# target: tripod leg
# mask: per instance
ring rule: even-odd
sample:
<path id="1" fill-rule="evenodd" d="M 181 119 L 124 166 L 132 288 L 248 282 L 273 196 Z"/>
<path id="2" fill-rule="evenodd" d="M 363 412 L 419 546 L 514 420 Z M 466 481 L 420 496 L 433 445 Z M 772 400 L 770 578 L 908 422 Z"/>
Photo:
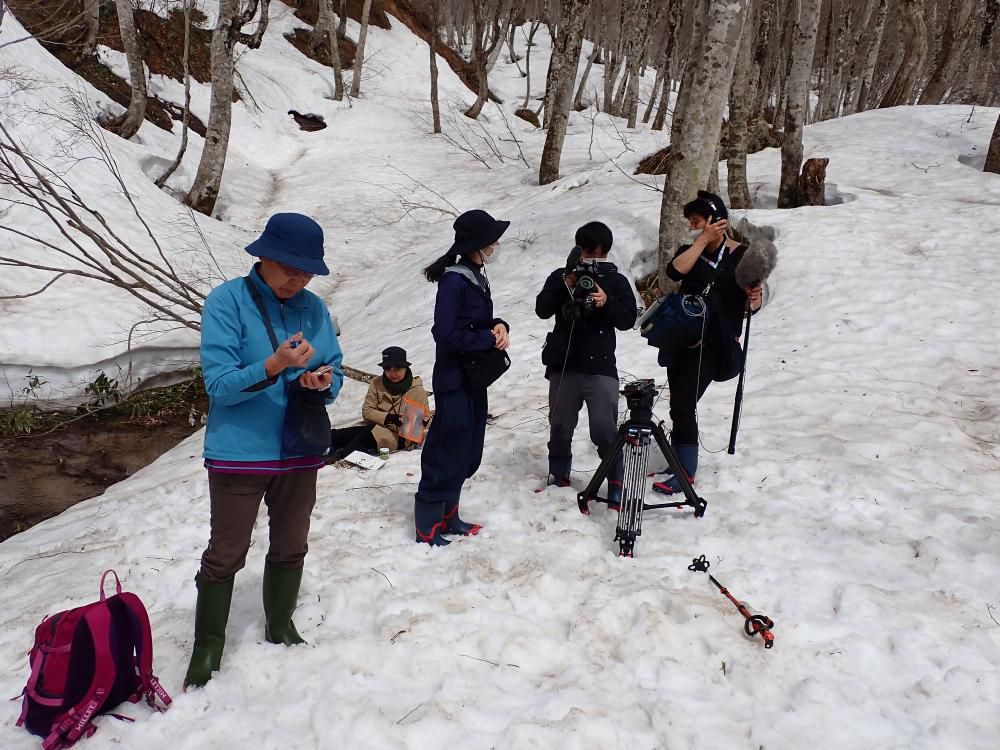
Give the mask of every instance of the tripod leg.
<path id="1" fill-rule="evenodd" d="M 589 501 L 597 497 L 597 492 L 607 478 L 622 452 L 625 441 L 626 428 L 627 422 L 620 427 L 618 434 L 610 452 L 606 455 L 584 491 L 578 494 L 578 505 L 582 514 L 589 515 Z"/>
<path id="2" fill-rule="evenodd" d="M 686 499 L 686 504 L 694 508 L 696 517 L 702 517 L 707 507 L 707 501 L 699 497 L 688 480 L 687 475 L 680 462 L 673 448 L 668 442 L 661 425 L 653 425 L 653 434 L 662 453 L 675 475 Z"/>

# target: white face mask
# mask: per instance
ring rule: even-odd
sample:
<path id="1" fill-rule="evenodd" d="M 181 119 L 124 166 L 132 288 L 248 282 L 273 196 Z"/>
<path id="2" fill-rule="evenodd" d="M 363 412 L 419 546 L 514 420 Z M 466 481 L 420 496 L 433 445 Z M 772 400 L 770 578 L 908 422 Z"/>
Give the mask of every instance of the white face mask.
<path id="1" fill-rule="evenodd" d="M 693 242 L 697 240 L 701 235 L 703 230 L 699 229 L 691 229 L 689 230 L 691 241 Z"/>
<path id="2" fill-rule="evenodd" d="M 499 250 L 498 246 L 494 245 L 491 254 L 487 255 L 485 252 L 481 252 L 481 257 L 484 265 L 488 265 L 496 262 Z"/>

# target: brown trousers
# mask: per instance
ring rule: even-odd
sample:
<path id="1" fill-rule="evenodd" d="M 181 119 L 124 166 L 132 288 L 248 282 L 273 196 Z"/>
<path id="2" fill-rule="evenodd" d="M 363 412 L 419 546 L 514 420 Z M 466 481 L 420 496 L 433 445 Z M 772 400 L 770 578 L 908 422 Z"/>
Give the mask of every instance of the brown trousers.
<path id="1" fill-rule="evenodd" d="M 229 579 L 245 566 L 260 503 L 262 497 L 268 509 L 270 541 L 266 559 L 278 567 L 301 568 L 308 549 L 307 540 L 311 515 L 316 499 L 317 470 L 274 475 L 251 475 L 208 472 L 211 510 L 211 538 L 201 560 L 201 575 L 210 582 L 221 582 Z"/>

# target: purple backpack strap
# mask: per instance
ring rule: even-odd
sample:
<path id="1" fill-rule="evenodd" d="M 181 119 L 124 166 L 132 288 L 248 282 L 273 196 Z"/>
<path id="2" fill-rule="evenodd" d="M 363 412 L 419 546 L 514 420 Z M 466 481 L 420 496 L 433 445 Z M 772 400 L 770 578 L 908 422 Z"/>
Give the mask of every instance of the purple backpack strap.
<path id="1" fill-rule="evenodd" d="M 77 704 L 61 715 L 53 725 L 51 732 L 42 744 L 43 750 L 55 750 L 73 745 L 85 733 L 89 736 L 94 730 L 91 720 L 100 708 L 114 684 L 115 674 L 110 642 L 111 620 L 110 614 L 106 606 L 93 606 L 87 610 L 84 616 L 93 640 L 94 652 L 94 674 L 90 685 L 83 699 Z"/>
<path id="2" fill-rule="evenodd" d="M 147 611 L 138 596 L 130 592 L 120 594 L 119 598 L 126 607 L 133 622 L 138 660 L 138 668 L 142 692 L 151 707 L 161 710 L 156 704 L 156 697 L 160 699 L 164 707 L 170 707 L 172 700 L 153 673 L 153 642 L 150 622 Z"/>

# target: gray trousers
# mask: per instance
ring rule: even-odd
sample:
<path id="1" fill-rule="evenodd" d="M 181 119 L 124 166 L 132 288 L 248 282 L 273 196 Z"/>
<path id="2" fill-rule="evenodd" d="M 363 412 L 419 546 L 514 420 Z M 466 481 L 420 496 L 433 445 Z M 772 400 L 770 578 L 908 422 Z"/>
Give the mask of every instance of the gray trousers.
<path id="1" fill-rule="evenodd" d="M 550 462 L 569 462 L 572 458 L 572 438 L 578 423 L 580 411 L 585 403 L 588 411 L 590 437 L 602 459 L 610 452 L 617 436 L 619 380 L 608 376 L 567 372 L 560 376 L 554 372 L 550 380 L 549 403 L 550 437 L 548 448 Z M 610 476 L 615 479 L 620 471 L 616 468 Z"/>
<path id="2" fill-rule="evenodd" d="M 265 476 L 208 472 L 211 510 L 211 537 L 201 561 L 201 575 L 210 582 L 221 582 L 229 579 L 244 567 L 262 497 L 268 509 L 269 525 L 269 547 L 266 560 L 281 568 L 301 568 L 308 549 L 307 542 L 311 515 L 316 499 L 317 470 Z"/>

